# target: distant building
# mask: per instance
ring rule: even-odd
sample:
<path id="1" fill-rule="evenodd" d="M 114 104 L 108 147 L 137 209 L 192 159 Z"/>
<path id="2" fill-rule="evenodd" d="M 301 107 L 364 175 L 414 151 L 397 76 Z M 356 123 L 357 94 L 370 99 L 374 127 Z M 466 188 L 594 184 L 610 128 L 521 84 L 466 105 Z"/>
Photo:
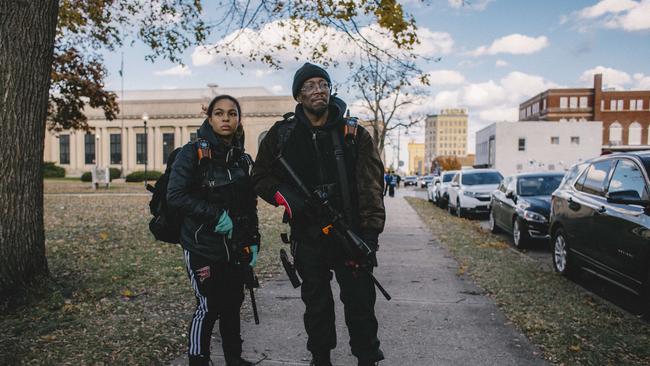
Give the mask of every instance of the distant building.
<path id="1" fill-rule="evenodd" d="M 419 143 L 412 142 L 408 143 L 409 163 L 408 169 L 410 175 L 422 175 L 426 173 L 425 169 L 424 158 L 424 151 L 425 153 L 424 143 Z"/>
<path id="2" fill-rule="evenodd" d="M 475 167 L 497 168 L 504 176 L 524 172 L 549 171 L 564 171 L 577 162 L 599 156 L 601 152 L 601 135 L 602 123 L 593 121 L 583 122 L 567 122 L 549 123 L 545 121 L 528 121 L 524 122 L 502 122 L 494 123 L 482 129 L 476 133 L 476 150 Z"/>
<path id="3" fill-rule="evenodd" d="M 466 109 L 442 109 L 439 114 L 427 116 L 425 124 L 425 169 L 429 171 L 432 160 L 438 156 L 465 156 L 467 152 L 468 115 Z"/>
<path id="4" fill-rule="evenodd" d="M 259 143 L 274 122 L 282 119 L 283 114 L 294 110 L 296 103 L 291 96 L 275 96 L 266 89 L 259 87 L 248 87 L 244 88 L 214 88 L 125 91 L 123 100 L 119 101 L 121 113 L 117 119 L 110 121 L 106 120 L 101 110 L 93 109 L 88 111 L 89 126 L 94 130 L 88 133 L 81 131 L 64 131 L 57 133 L 46 132 L 44 160 L 53 162 L 65 168 L 68 175 L 77 176 L 91 169 L 98 160 L 99 165 L 123 169 L 125 173 L 144 169 L 147 162 L 147 169 L 163 171 L 166 165 L 168 156 L 171 151 L 196 138 L 196 131 L 206 118 L 202 108 L 207 106 L 213 97 L 220 94 L 228 94 L 238 98 L 242 108 L 242 121 L 245 131 L 245 149 L 255 158 Z M 144 114 L 149 115 L 145 134 L 143 119 Z"/>
<path id="5" fill-rule="evenodd" d="M 519 121 L 602 121 L 602 148 L 609 150 L 637 150 L 650 148 L 650 90 L 642 91 L 621 91 L 602 89 L 602 74 L 595 74 L 593 88 L 583 88 L 549 89 L 535 96 L 520 104 L 519 109 Z"/>

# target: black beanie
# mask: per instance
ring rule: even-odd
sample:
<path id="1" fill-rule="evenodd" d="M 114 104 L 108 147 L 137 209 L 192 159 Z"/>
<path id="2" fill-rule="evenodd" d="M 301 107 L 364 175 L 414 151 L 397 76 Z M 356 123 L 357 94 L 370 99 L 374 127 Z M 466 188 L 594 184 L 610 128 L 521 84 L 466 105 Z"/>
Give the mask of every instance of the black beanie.
<path id="1" fill-rule="evenodd" d="M 309 63 L 305 63 L 302 67 L 297 70 L 294 76 L 292 88 L 293 97 L 296 99 L 305 81 L 311 78 L 317 77 L 321 77 L 325 79 L 331 85 L 331 80 L 329 75 L 326 70 L 316 65 Z"/>

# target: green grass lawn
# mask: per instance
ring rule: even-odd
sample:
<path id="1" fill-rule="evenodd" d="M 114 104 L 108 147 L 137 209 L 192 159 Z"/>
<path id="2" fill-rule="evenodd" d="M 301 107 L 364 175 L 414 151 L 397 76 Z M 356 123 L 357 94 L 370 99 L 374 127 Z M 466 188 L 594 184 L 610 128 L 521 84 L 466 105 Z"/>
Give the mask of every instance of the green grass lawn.
<path id="1" fill-rule="evenodd" d="M 552 272 L 535 260 L 510 249 L 510 245 L 500 237 L 483 230 L 475 222 L 451 216 L 425 200 L 408 197 L 407 200 L 428 226 L 440 244 L 451 252 L 460 263 L 459 274 L 467 274 L 492 297 L 505 314 L 523 333 L 543 350 L 547 359 L 557 365 L 650 365 L 650 325 L 634 316 L 588 293 L 576 284 Z"/>
<path id="2" fill-rule="evenodd" d="M 185 351 L 187 327 L 195 302 L 185 270 L 180 246 L 155 241 L 148 230 L 148 196 L 103 196 L 45 196 L 45 209 L 46 251 L 52 280 L 38 295 L 16 308 L 2 310 L 0 317 L 0 365 L 162 365 Z M 262 235 L 262 250 L 256 271 L 261 280 L 274 274 L 281 268 L 278 258 L 281 211 L 259 201 Z M 46 193 L 79 192 L 75 182 L 46 182 Z M 244 316 L 250 316 L 249 301 L 246 297 Z M 129 191 L 136 188 L 126 184 L 121 191 Z"/>

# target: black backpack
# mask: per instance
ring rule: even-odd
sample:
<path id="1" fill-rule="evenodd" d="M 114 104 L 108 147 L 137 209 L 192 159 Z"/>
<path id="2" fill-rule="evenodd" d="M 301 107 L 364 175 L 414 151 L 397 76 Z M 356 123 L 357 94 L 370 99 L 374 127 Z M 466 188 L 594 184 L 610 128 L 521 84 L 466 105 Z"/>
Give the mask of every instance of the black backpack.
<path id="1" fill-rule="evenodd" d="M 154 194 L 149 203 L 150 212 L 154 216 L 149 223 L 149 229 L 157 240 L 174 244 L 180 244 L 180 234 L 183 217 L 177 210 L 168 210 L 167 203 L 167 188 L 169 179 L 174 161 L 181 148 L 177 148 L 171 152 L 167 160 L 167 164 L 165 172 L 157 181 L 154 187 L 148 184 L 146 188 Z"/>

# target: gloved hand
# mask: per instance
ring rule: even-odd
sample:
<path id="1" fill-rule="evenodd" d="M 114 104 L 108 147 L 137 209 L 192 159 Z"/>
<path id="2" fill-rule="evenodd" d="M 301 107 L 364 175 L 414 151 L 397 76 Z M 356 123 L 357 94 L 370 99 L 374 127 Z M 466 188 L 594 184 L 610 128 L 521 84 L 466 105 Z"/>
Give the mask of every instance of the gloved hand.
<path id="1" fill-rule="evenodd" d="M 293 219 L 294 217 L 302 215 L 305 211 L 305 201 L 292 188 L 284 184 L 279 187 L 274 196 L 275 202 L 277 206 L 282 206 L 285 208 L 285 212 L 289 218 L 289 219 Z"/>
<path id="2" fill-rule="evenodd" d="M 224 211 L 219 218 L 215 227 L 214 232 L 224 235 L 227 235 L 227 238 L 230 239 L 232 238 L 233 227 L 233 223 L 227 212 L 228 211 Z"/>
<path id="3" fill-rule="evenodd" d="M 256 266 L 258 253 L 259 251 L 259 245 L 257 244 L 253 244 L 243 248 L 244 254 L 249 258 L 249 264 L 252 269 Z"/>
<path id="4" fill-rule="evenodd" d="M 371 266 L 376 267 L 378 266 L 377 258 L 376 256 L 376 252 L 379 248 L 378 242 L 378 238 L 379 232 L 375 230 L 369 229 L 363 229 L 360 236 L 364 241 L 373 251 L 368 258 L 368 262 Z"/>

